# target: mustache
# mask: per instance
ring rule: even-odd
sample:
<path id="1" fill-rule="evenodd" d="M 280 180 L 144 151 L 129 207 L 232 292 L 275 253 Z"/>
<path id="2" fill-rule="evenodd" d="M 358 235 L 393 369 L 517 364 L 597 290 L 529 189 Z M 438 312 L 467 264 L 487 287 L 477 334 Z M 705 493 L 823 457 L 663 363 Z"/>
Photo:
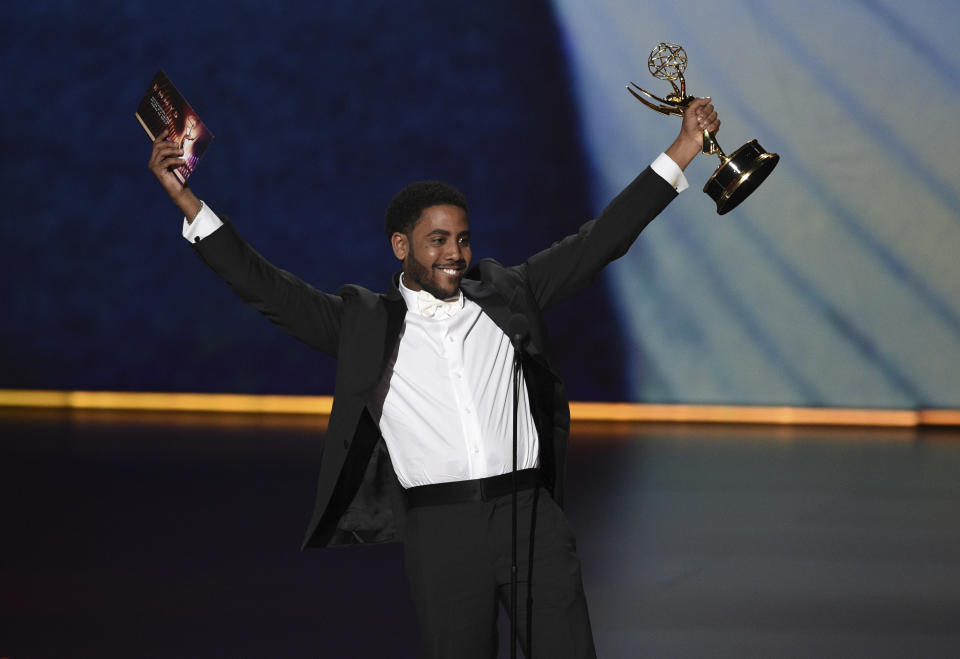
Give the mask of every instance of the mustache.
<path id="1" fill-rule="evenodd" d="M 433 267 L 436 268 L 445 268 L 466 269 L 466 260 L 460 260 L 458 261 L 450 262 L 442 264 L 434 264 Z"/>

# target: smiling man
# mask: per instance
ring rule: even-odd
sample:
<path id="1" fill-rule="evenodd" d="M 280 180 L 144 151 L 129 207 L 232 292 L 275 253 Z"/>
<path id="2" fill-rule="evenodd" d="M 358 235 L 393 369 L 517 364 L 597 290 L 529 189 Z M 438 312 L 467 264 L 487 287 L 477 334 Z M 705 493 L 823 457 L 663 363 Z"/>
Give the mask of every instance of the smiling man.
<path id="1" fill-rule="evenodd" d="M 406 570 L 420 624 L 426 657 L 487 658 L 495 656 L 497 603 L 510 600 L 512 525 L 512 343 L 506 334 L 512 318 L 523 315 L 529 328 L 518 395 L 517 438 L 519 545 L 519 602 L 517 626 L 526 655 L 554 659 L 596 656 L 573 535 L 562 509 L 569 428 L 568 398 L 547 344 L 543 313 L 589 284 L 604 266 L 624 254 L 645 226 L 687 185 L 682 171 L 701 150 L 703 129 L 716 131 L 720 125 L 709 98 L 690 102 L 678 138 L 595 218 L 570 235 L 512 268 L 488 259 L 472 264 L 467 201 L 457 189 L 438 181 L 413 183 L 396 196 L 386 212 L 386 237 L 402 266 L 383 295 L 349 284 L 334 294 L 324 293 L 267 262 L 244 242 L 230 221 L 215 214 L 171 173 L 183 163 L 181 147 L 158 136 L 148 165 L 184 216 L 183 233 L 203 260 L 246 301 L 291 335 L 338 360 L 333 409 L 326 435 L 315 506 L 303 547 L 403 541 Z"/>
<path id="2" fill-rule="evenodd" d="M 450 186 L 438 181 L 427 181 L 411 185 L 394 198 L 387 210 L 385 228 L 395 256 L 403 262 L 404 284 L 413 291 L 423 290 L 440 299 L 458 295 L 460 281 L 471 261 L 470 237 L 466 200 L 460 192 Z"/>

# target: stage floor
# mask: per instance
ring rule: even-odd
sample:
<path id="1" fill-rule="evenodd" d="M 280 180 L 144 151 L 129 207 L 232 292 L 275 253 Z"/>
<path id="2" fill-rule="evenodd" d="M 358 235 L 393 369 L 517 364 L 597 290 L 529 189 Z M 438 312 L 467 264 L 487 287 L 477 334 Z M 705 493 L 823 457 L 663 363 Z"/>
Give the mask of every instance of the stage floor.
<path id="1" fill-rule="evenodd" d="M 583 424 L 573 428 L 566 509 L 576 532 L 599 657 L 960 657 L 960 430 L 825 429 L 695 425 Z M 95 413 L 0 410 L 0 656 L 12 659 L 183 657 L 417 657 L 418 639 L 397 545 L 299 552 L 298 548 L 311 510 L 323 428 L 317 418 L 238 415 Z"/>

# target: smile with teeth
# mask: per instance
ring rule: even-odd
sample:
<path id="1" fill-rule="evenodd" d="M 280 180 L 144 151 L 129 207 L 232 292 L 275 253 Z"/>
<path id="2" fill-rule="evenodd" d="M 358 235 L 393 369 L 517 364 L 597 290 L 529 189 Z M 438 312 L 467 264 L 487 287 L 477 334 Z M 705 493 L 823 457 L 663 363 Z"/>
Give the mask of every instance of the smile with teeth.
<path id="1" fill-rule="evenodd" d="M 449 276 L 458 276 L 462 273 L 463 269 L 461 266 L 434 266 L 434 268 L 445 274 Z"/>

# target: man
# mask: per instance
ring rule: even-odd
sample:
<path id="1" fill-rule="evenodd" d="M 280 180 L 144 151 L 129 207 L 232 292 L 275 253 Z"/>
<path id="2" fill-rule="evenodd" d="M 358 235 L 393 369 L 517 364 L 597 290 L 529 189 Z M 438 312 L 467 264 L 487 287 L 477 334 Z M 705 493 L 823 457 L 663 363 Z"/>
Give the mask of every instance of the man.
<path id="1" fill-rule="evenodd" d="M 717 131 L 720 124 L 709 98 L 690 102 L 678 138 L 593 221 L 521 265 L 508 268 L 488 259 L 472 265 L 467 202 L 457 189 L 439 182 L 416 182 L 396 195 L 386 213 L 386 235 L 402 268 L 384 295 L 349 284 L 332 296 L 271 265 L 244 242 L 228 220 L 217 216 L 171 173 L 183 163 L 181 147 L 158 136 L 148 165 L 184 216 L 183 233 L 197 252 L 243 299 L 297 339 L 338 359 L 333 409 L 324 446 L 315 508 L 303 546 L 325 546 L 403 540 L 406 570 L 420 624 L 425 653 L 430 657 L 492 657 L 496 652 L 496 600 L 509 601 L 511 580 L 512 362 L 515 351 L 506 333 L 513 317 L 521 315 L 529 326 L 518 405 L 519 557 L 518 629 L 528 657 L 593 657 L 595 653 L 573 535 L 561 510 L 569 423 L 568 401 L 546 345 L 542 313 L 587 285 L 606 264 L 624 254 L 641 231 L 687 184 L 681 172 L 701 150 L 703 130 Z"/>

